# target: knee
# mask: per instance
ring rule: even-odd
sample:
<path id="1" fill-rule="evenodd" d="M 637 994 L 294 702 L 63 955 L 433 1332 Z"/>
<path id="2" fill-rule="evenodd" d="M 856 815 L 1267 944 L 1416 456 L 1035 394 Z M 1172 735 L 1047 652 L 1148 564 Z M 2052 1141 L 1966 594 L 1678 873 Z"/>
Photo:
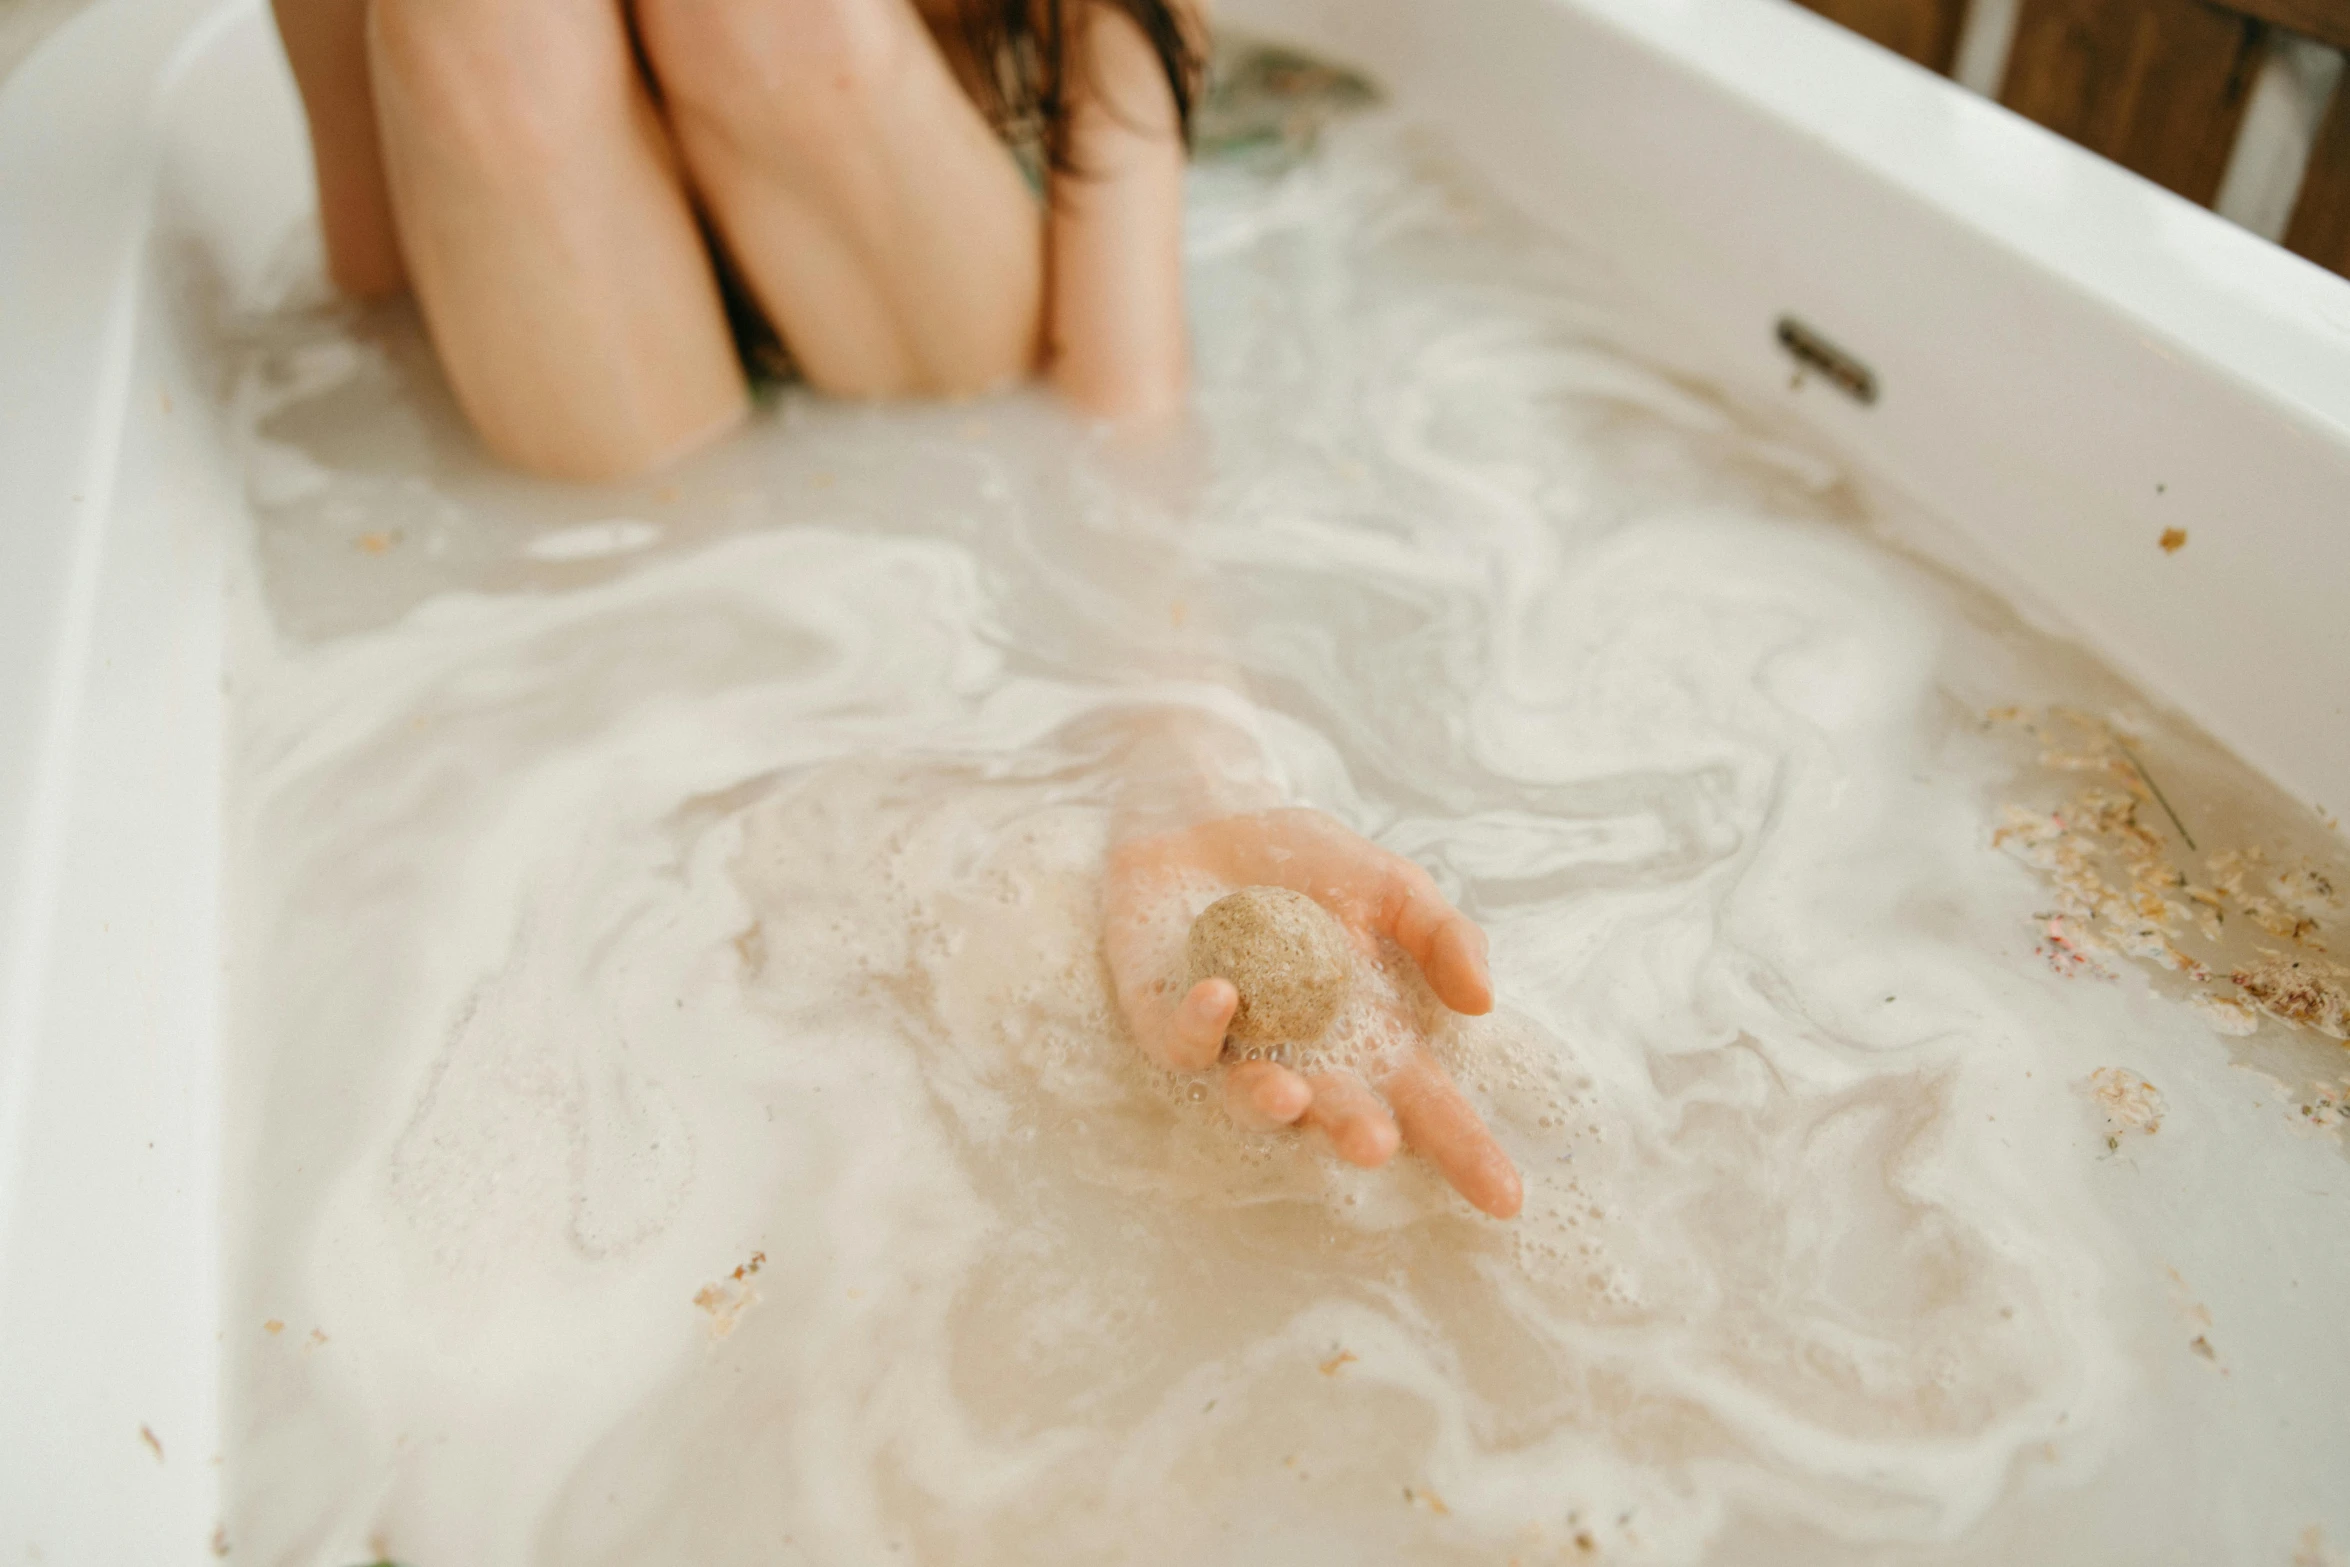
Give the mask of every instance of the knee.
<path id="1" fill-rule="evenodd" d="M 664 96 L 677 106 L 731 124 L 774 124 L 779 118 L 817 126 L 885 97 L 919 26 L 907 5 L 886 0 L 640 0 L 637 14 L 648 62 Z"/>
<path id="2" fill-rule="evenodd" d="M 377 96 L 410 122 L 413 134 L 438 144 L 487 172 L 507 171 L 526 180 L 576 154 L 586 127 L 611 119 L 614 104 L 628 91 L 632 66 L 621 22 L 598 7 L 564 0 L 370 0 L 368 48 Z"/>

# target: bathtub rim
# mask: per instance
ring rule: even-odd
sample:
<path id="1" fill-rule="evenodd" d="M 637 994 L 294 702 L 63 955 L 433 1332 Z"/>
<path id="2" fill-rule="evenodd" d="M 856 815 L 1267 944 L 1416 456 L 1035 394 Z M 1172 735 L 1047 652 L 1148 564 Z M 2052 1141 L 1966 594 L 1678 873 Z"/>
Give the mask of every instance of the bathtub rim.
<path id="1" fill-rule="evenodd" d="M 206 1133 L 182 1126 L 167 1169 L 85 1184 L 72 1223 L 29 1224 L 25 1129 L 60 1106 L 54 1091 L 76 1057 L 120 1042 L 96 1007 L 68 1013 L 61 980 L 80 962 L 152 961 L 200 1014 L 215 947 L 172 943 L 204 928 L 184 907 L 129 933 L 146 947 L 97 947 L 58 910 L 61 868 L 107 830 L 75 792 L 92 757 L 140 741 L 135 727 L 159 700 L 183 701 L 181 737 L 217 721 L 218 685 L 198 666 L 126 699 L 96 641 L 107 607 L 164 606 L 194 586 L 217 589 L 221 540 L 196 544 L 165 581 L 143 578 L 121 546 L 145 541 L 121 480 L 126 450 L 155 427 L 134 405 L 143 333 L 152 323 L 149 229 L 174 85 L 231 28 L 260 24 L 259 0 L 104 0 L 56 31 L 0 88 L 0 215 L 0 300 L 42 297 L 50 306 L 0 321 L 0 477 L 12 512 L 0 546 L 0 758 L 0 916 L 0 1283 L 29 1267 L 109 1265 L 125 1237 L 184 1222 L 208 1202 Z M 1767 0 L 1462 0 L 1484 12 L 1543 6 L 1648 51 L 1883 183 L 1892 183 L 2043 275 L 2146 329 L 2195 374 L 2215 381 L 2338 457 L 2350 432 L 2350 286 L 1963 93 Z M 40 1385 L 43 1407 L 69 1411 L 103 1388 L 105 1407 L 76 1414 L 0 1470 L 0 1544 L 60 1516 L 90 1528 L 88 1561 L 152 1560 L 156 1539 L 197 1558 L 214 1523 L 203 1440 L 213 1362 L 185 1356 L 185 1332 L 116 1348 L 135 1365 L 101 1364 L 102 1336 L 60 1344 L 24 1341 L 0 1318 L 0 1386 Z M 1913 110 L 2092 194 L 2091 202 L 2014 210 L 1949 143 L 1877 137 L 1868 128 Z M 156 1104 L 200 1105 L 212 1082 L 201 1036 L 132 1018 L 173 1078 Z M 1850 121 L 1816 101 L 1748 74 L 1763 59 L 1852 74 L 1864 101 Z M 208 1280 L 181 1250 L 154 1254 L 145 1314 L 120 1319 L 136 1329 L 208 1295 Z M 1237 0 L 1231 18 L 1284 32 L 1346 23 L 1339 0 Z M 2099 213 L 2124 212 L 2177 243 L 2149 255 L 2117 256 L 2095 230 Z M 1865 452 L 1868 432 L 1825 404 L 1829 438 Z M 2306 342 L 2273 331 L 2279 308 L 2309 313 Z M 165 823 L 202 816 L 202 794 L 157 806 Z M 183 862 L 199 901 L 207 843 L 190 839 Z M 57 140 L 80 148 L 75 178 L 47 162 Z M 142 113 L 121 113 L 124 81 L 146 84 Z M 165 1432 L 170 1457 L 149 1458 L 137 1430 Z M 117 805 L 167 781 L 123 779 Z M 169 1403 L 186 1423 L 153 1415 Z"/>

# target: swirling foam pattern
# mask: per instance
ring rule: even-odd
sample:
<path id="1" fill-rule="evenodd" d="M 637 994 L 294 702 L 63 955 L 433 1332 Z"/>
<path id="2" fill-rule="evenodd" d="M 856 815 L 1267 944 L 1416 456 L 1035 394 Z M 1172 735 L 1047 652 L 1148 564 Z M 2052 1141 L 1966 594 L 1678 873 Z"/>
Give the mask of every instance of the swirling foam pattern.
<path id="1" fill-rule="evenodd" d="M 400 322 L 281 311 L 238 338 L 258 524 L 236 680 L 229 1536 L 238 1562 L 611 1563 L 2285 1561 L 2312 1525 L 2344 1540 L 2343 1263 L 2260 1240 L 2303 1223 L 2341 1253 L 2339 1148 L 2293 1137 L 2201 1021 L 2140 983 L 2065 979 L 2029 954 L 2030 877 L 1986 845 L 2002 768 L 1972 704 L 2112 685 L 1858 524 L 1871 510 L 1839 468 L 1632 353 L 1639 325 L 1595 260 L 1524 229 L 1405 132 L 1372 121 L 1283 175 L 1203 170 L 1194 195 L 1203 423 L 1194 449 L 1127 452 L 1026 399 L 948 411 L 785 407 L 682 477 L 590 503 L 477 471 Z M 1140 1064 L 1109 1007 L 1098 943 L 1099 871 L 1126 716 L 1189 706 L 1253 729 L 1283 787 L 1426 863 L 1494 936 L 1502 1009 L 1442 1042 L 1529 1178 L 1520 1221 L 1482 1220 L 1417 1165 L 1345 1171 L 1302 1140 L 1241 1138 L 1202 1093 Z M 2115 1062 L 2161 1078 L 2173 1122 L 2117 1159 L 2078 1082 Z"/>

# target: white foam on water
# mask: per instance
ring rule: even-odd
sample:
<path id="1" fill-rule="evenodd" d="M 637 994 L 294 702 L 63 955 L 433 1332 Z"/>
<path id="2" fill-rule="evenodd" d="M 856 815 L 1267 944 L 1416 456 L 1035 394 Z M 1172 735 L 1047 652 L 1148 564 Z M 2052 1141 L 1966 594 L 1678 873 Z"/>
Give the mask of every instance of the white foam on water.
<path id="1" fill-rule="evenodd" d="M 2163 980 L 2058 973 L 2032 946 L 2046 888 L 1990 840 L 2023 763 L 1979 715 L 2002 700 L 2145 709 L 2091 663 L 1871 535 L 1873 507 L 1837 464 L 1639 357 L 1639 318 L 1596 257 L 1524 228 L 1408 132 L 1371 120 L 1285 174 L 1203 169 L 1193 224 L 1202 414 L 1193 447 L 1143 453 L 1087 436 L 1034 397 L 945 410 L 835 408 L 797 395 L 722 452 L 614 498 L 532 487 L 479 466 L 402 317 L 287 313 L 235 333 L 258 519 L 234 702 L 229 1535 L 239 1562 L 557 1563 L 2286 1561 L 2306 1536 L 2350 1543 L 2347 1180 L 2338 1135 L 2287 1137 L 2291 1072 L 2340 1047 L 2266 1026 L 2233 1045 Z M 1237 1134 L 1213 1094 L 1145 1065 L 1115 1017 L 1100 949 L 1103 859 L 1149 716 L 1173 711 L 1252 737 L 1274 786 L 1426 864 L 1492 935 L 1500 1008 L 1437 1039 L 1527 1177 L 1520 1220 L 1480 1218 L 1412 1157 L 1366 1174 L 1297 1137 Z M 2110 1067 L 2160 1091 L 2161 1125 L 2112 1142 L 2086 1080 Z"/>
<path id="2" fill-rule="evenodd" d="M 531 541 L 524 550 L 532 559 L 557 561 L 593 559 L 639 551 L 659 541 L 661 530 L 652 524 L 632 519 L 610 519 L 554 530 Z"/>

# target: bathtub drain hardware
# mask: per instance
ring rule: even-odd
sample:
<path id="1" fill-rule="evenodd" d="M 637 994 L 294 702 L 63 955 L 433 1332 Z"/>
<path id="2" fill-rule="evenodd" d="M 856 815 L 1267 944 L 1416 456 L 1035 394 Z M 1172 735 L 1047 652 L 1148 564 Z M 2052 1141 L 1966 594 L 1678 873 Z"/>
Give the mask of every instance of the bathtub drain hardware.
<path id="1" fill-rule="evenodd" d="M 1878 397 L 1878 384 L 1874 372 L 1864 363 L 1792 315 L 1782 315 L 1775 326 L 1778 343 L 1806 370 L 1818 372 L 1862 405 L 1872 405 Z"/>

